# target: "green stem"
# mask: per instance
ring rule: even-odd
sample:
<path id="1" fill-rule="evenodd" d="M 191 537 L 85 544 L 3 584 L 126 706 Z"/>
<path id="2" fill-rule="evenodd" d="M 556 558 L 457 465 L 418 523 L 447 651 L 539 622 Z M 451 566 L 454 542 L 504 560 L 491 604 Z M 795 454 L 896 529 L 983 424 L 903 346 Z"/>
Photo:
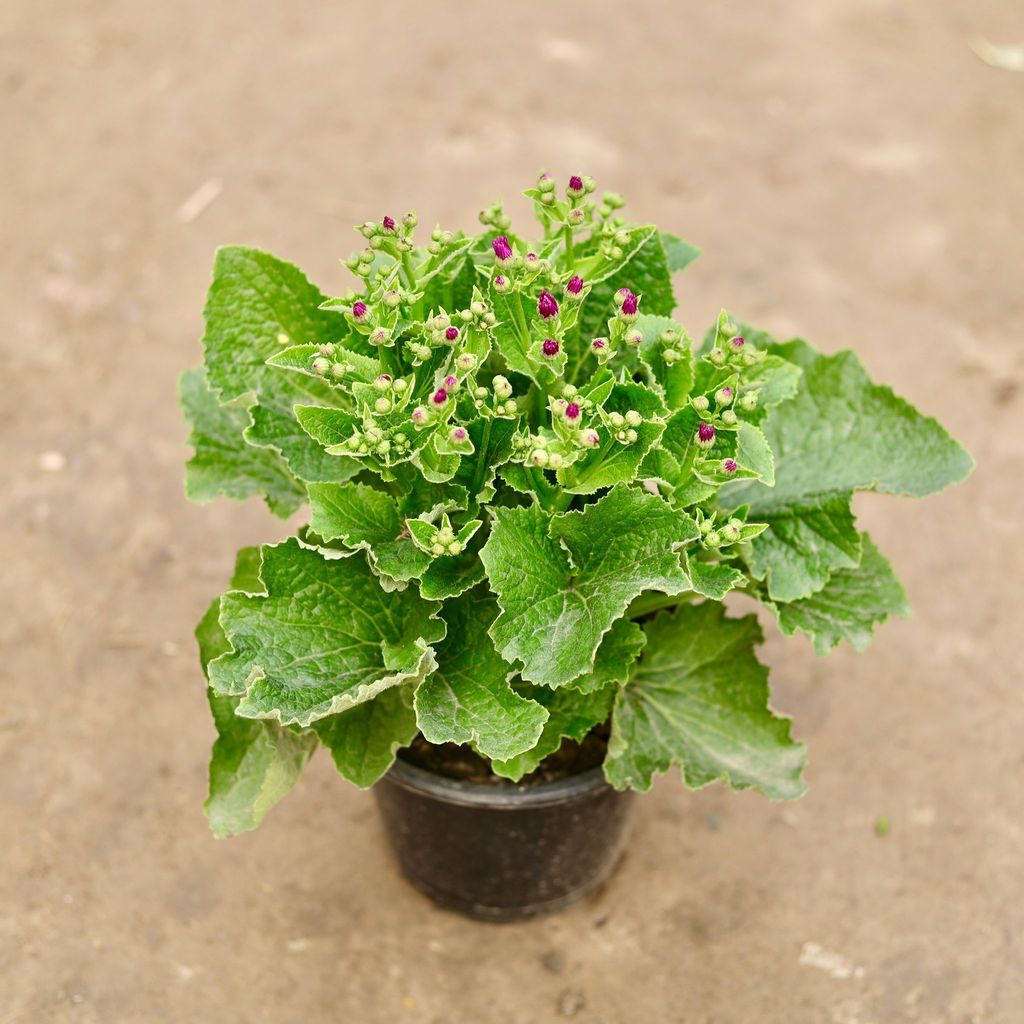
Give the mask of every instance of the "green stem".
<path id="1" fill-rule="evenodd" d="M 406 284 L 409 290 L 414 290 L 415 281 L 416 277 L 413 269 L 412 262 L 411 253 L 407 251 L 402 251 L 401 256 L 402 267 L 406 280 Z"/>
<path id="2" fill-rule="evenodd" d="M 675 607 L 683 601 L 690 599 L 684 594 L 669 595 L 656 592 L 648 592 L 635 599 L 627 608 L 626 617 L 634 619 L 662 609 Z"/>
<path id="3" fill-rule="evenodd" d="M 567 259 L 568 269 L 573 269 L 575 264 L 573 235 L 572 230 L 570 225 L 566 224 L 563 230 L 563 234 Z"/>

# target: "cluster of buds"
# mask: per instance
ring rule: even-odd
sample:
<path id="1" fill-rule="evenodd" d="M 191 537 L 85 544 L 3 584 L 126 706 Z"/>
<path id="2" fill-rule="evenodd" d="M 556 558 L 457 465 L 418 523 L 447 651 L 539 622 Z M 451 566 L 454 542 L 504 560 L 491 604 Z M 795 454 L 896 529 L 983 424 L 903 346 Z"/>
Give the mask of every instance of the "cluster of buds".
<path id="1" fill-rule="evenodd" d="M 557 280 L 552 263 L 547 259 L 542 258 L 535 252 L 529 251 L 521 255 L 517 254 L 513 245 L 506 235 L 498 235 L 490 241 L 495 261 L 495 272 L 492 278 L 492 286 L 500 295 L 509 292 L 513 286 L 513 276 L 527 284 L 542 276 L 553 283 Z"/>
<path id="2" fill-rule="evenodd" d="M 764 360 L 767 355 L 766 350 L 757 348 L 738 333 L 738 327 L 722 314 L 717 325 L 715 343 L 707 358 L 716 366 L 721 367 L 729 366 L 737 369 L 753 367 Z"/>
<path id="3" fill-rule="evenodd" d="M 479 217 L 480 222 L 486 226 L 491 227 L 502 232 L 507 231 L 511 225 L 511 220 L 504 211 L 502 202 L 498 201 L 480 212 Z"/>
<path id="4" fill-rule="evenodd" d="M 518 416 L 519 412 L 518 402 L 513 398 L 513 388 L 508 379 L 502 375 L 496 375 L 492 380 L 490 389 L 481 385 L 476 387 L 473 392 L 474 407 L 478 410 L 491 408 L 495 416 L 512 418 Z"/>
<path id="5" fill-rule="evenodd" d="M 638 438 L 637 428 L 641 426 L 644 422 L 642 415 L 635 410 L 629 410 L 624 413 L 614 412 L 606 413 L 602 412 L 602 416 L 612 433 L 615 440 L 624 445 L 635 443 Z"/>
<path id="6" fill-rule="evenodd" d="M 689 353 L 688 340 L 674 328 L 667 328 L 660 333 L 659 340 L 663 344 L 662 358 L 666 365 L 670 366 L 682 359 L 686 358 Z"/>
<path id="7" fill-rule="evenodd" d="M 448 513 L 441 514 L 440 523 L 434 523 L 429 516 L 406 520 L 406 527 L 414 544 L 432 557 L 460 555 L 481 525 L 481 520 L 471 520 L 456 531 L 451 522 Z"/>
<path id="8" fill-rule="evenodd" d="M 634 326 L 639 317 L 639 308 L 641 296 L 636 295 L 626 286 L 616 292 L 614 298 L 616 310 L 614 315 L 608 320 L 609 334 L 591 339 L 591 350 L 601 365 L 606 362 L 623 346 L 627 349 L 638 349 L 644 341 L 643 331 Z"/>
<path id="9" fill-rule="evenodd" d="M 384 462 L 401 461 L 407 457 L 411 449 L 411 440 L 407 433 L 401 430 L 389 431 L 379 425 L 373 418 L 369 417 L 364 421 L 362 430 L 355 429 L 345 443 L 345 447 L 351 456 L 374 456 Z"/>
<path id="10" fill-rule="evenodd" d="M 380 221 L 368 221 L 356 228 L 368 244 L 363 249 L 355 251 L 346 261 L 346 266 L 360 277 L 369 278 L 373 272 L 378 251 L 398 258 L 414 249 L 412 233 L 418 221 L 416 213 L 411 210 L 398 221 L 386 214 Z"/>
<path id="11" fill-rule="evenodd" d="M 717 549 L 748 541 L 762 533 L 768 526 L 764 523 L 749 523 L 735 516 L 729 516 L 723 521 L 719 521 L 719 514 L 715 512 L 706 512 L 698 507 L 695 511 L 698 527 L 703 545 L 709 549 Z"/>
<path id="12" fill-rule="evenodd" d="M 341 380 L 356 372 L 355 367 L 343 359 L 334 358 L 338 355 L 337 345 L 330 343 L 326 343 L 319 346 L 317 353 L 311 360 L 310 365 L 311 372 L 318 376 L 335 380 Z"/>

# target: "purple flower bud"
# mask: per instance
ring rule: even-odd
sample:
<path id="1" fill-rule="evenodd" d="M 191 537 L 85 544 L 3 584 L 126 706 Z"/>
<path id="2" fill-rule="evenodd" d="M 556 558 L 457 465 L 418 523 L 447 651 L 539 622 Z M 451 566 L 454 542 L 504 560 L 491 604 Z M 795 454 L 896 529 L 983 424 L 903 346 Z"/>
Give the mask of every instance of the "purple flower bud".
<path id="1" fill-rule="evenodd" d="M 593 339 L 592 344 L 593 350 L 600 351 L 606 348 L 608 344 L 607 339 L 600 337 Z"/>
<path id="2" fill-rule="evenodd" d="M 726 474 L 731 475 L 737 471 L 738 465 L 736 461 L 730 458 L 723 461 L 722 468 Z"/>
<path id="3" fill-rule="evenodd" d="M 537 308 L 540 316 L 544 319 L 548 319 L 552 318 L 558 314 L 559 308 L 557 301 L 551 293 L 546 290 L 542 290 L 538 298 Z"/>
<path id="4" fill-rule="evenodd" d="M 578 419 L 580 415 L 580 407 L 578 403 L 574 402 L 569 402 L 564 409 L 564 417 L 572 422 Z"/>
<path id="5" fill-rule="evenodd" d="M 500 294 L 506 293 L 510 288 L 510 283 L 508 279 L 502 275 L 495 275 L 492 280 L 493 289 Z"/>
<path id="6" fill-rule="evenodd" d="M 638 297 L 631 293 L 624 297 L 621 309 L 624 315 L 636 315 L 638 308 Z"/>
<path id="7" fill-rule="evenodd" d="M 458 442 L 464 441 L 467 437 L 467 431 L 462 426 L 453 428 L 451 432 L 451 440 Z"/>
<path id="8" fill-rule="evenodd" d="M 706 422 L 700 422 L 698 429 L 698 442 L 704 445 L 709 445 L 714 441 L 715 435 L 715 430 L 714 426 Z"/>
<path id="9" fill-rule="evenodd" d="M 385 214 L 382 221 L 382 225 L 385 230 L 389 232 L 393 231 L 395 228 L 395 222 L 393 218 Z"/>
<path id="10" fill-rule="evenodd" d="M 451 389 L 456 389 L 458 386 L 458 379 L 452 375 L 448 375 L 444 380 L 444 384 L 446 388 Z"/>
<path id="11" fill-rule="evenodd" d="M 572 175 L 569 180 L 569 188 L 577 192 L 582 192 L 584 187 L 582 177 L 578 175 Z"/>
<path id="12" fill-rule="evenodd" d="M 558 341 L 547 337 L 542 344 L 542 351 L 545 356 L 550 358 L 556 356 L 560 350 L 560 345 Z"/>
<path id="13" fill-rule="evenodd" d="M 411 414 L 411 419 L 414 424 L 419 425 L 426 423 L 429 418 L 429 413 L 427 409 L 421 406 L 414 408 Z"/>
<path id="14" fill-rule="evenodd" d="M 360 321 L 367 318 L 369 311 L 365 302 L 358 300 L 353 304 L 351 312 L 354 319 Z"/>
<path id="15" fill-rule="evenodd" d="M 435 391 L 432 397 L 433 402 L 438 405 L 442 405 L 448 400 L 448 393 L 444 388 L 440 388 Z"/>
<path id="16" fill-rule="evenodd" d="M 451 341 L 457 340 L 459 336 L 459 331 L 457 327 L 453 326 L 449 326 L 445 331 L 444 335 L 446 340 Z"/>
<path id="17" fill-rule="evenodd" d="M 731 347 L 737 350 L 742 349 L 745 343 L 745 339 L 741 336 L 736 336 L 731 339 L 730 342 Z"/>
<path id="18" fill-rule="evenodd" d="M 505 262 L 513 259 L 513 251 L 508 239 L 506 236 L 498 236 L 492 240 L 492 248 L 497 259 L 502 262 Z"/>
<path id="19" fill-rule="evenodd" d="M 621 307 L 625 300 L 633 294 L 629 288 L 624 287 L 617 290 L 614 297 L 617 304 Z"/>
<path id="20" fill-rule="evenodd" d="M 574 296 L 578 296 L 581 294 L 584 284 L 583 279 L 578 275 L 573 275 L 566 285 L 566 290 L 569 295 Z"/>

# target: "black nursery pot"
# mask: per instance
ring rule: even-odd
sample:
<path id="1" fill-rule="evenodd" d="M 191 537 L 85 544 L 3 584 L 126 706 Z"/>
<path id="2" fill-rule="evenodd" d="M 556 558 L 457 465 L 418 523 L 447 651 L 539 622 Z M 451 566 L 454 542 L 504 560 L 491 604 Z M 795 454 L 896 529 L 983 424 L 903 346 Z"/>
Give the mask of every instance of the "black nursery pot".
<path id="1" fill-rule="evenodd" d="M 446 778 L 400 759 L 373 789 L 390 841 L 404 875 L 437 905 L 482 921 L 511 922 L 556 912 L 575 902 L 609 878 L 620 862 L 627 837 L 632 792 L 616 792 L 605 781 L 600 767 L 557 780 L 534 784 L 478 783 Z"/>

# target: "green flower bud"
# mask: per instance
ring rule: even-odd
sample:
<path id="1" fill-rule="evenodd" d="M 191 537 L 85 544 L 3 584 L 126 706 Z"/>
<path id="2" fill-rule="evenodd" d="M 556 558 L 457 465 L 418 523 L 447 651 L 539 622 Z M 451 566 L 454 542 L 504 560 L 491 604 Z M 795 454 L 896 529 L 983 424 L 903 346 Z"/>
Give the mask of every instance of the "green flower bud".
<path id="1" fill-rule="evenodd" d="M 637 347 L 643 342 L 643 334 L 638 328 L 631 328 L 624 336 L 624 342 L 631 347 Z"/>
<path id="2" fill-rule="evenodd" d="M 543 468 L 548 465 L 549 460 L 549 456 L 547 452 L 540 448 L 535 448 L 530 455 L 530 460 L 534 466 Z"/>
<path id="3" fill-rule="evenodd" d="M 660 340 L 667 345 L 673 345 L 678 340 L 679 336 L 677 331 L 671 328 L 667 328 L 660 333 Z"/>
<path id="4" fill-rule="evenodd" d="M 739 540 L 740 536 L 739 528 L 735 526 L 730 522 L 720 529 L 720 535 L 723 542 L 727 544 L 734 543 Z"/>
<path id="5" fill-rule="evenodd" d="M 395 308 L 401 303 L 402 299 L 401 293 L 393 288 L 384 293 L 383 300 L 384 304 L 390 308 Z"/>
<path id="6" fill-rule="evenodd" d="M 407 381 L 401 378 L 399 378 L 393 381 L 392 386 L 393 390 L 399 393 L 404 392 L 408 386 Z"/>
<path id="7" fill-rule="evenodd" d="M 431 241 L 427 247 L 428 252 L 432 255 L 437 255 L 441 253 L 442 249 L 441 245 L 435 241 Z"/>
<path id="8" fill-rule="evenodd" d="M 471 312 L 474 316 L 481 317 L 488 311 L 486 306 L 483 302 L 478 300 L 471 303 Z"/>
<path id="9" fill-rule="evenodd" d="M 444 545 L 450 544 L 455 538 L 454 532 L 449 527 L 442 527 L 437 533 L 435 537 L 436 541 Z"/>
<path id="10" fill-rule="evenodd" d="M 486 388 L 478 385 L 473 392 L 473 397 L 479 401 L 485 400 L 488 396 L 488 392 Z"/>
<path id="11" fill-rule="evenodd" d="M 505 404 L 504 409 L 506 414 L 511 415 L 517 413 L 518 409 L 517 402 L 513 399 L 509 399 Z"/>
<path id="12" fill-rule="evenodd" d="M 319 350 L 320 355 L 327 356 L 333 356 L 336 350 L 336 346 L 332 343 L 320 345 Z M 282 336 L 286 339 L 285 344 L 289 340 L 287 335 L 279 335 L 279 342 Z"/>
<path id="13" fill-rule="evenodd" d="M 325 375 L 330 369 L 331 364 L 327 358 L 323 357 L 317 357 L 312 361 L 311 368 L 314 373 L 320 375 Z"/>
<path id="14" fill-rule="evenodd" d="M 666 364 L 670 366 L 683 357 L 682 353 L 675 349 L 670 348 L 663 351 L 663 358 Z"/>
<path id="15" fill-rule="evenodd" d="M 714 548 L 719 547 L 721 543 L 721 538 L 718 532 L 713 530 L 704 537 L 704 542 L 706 546 Z"/>
<path id="16" fill-rule="evenodd" d="M 403 216 L 402 221 L 404 226 L 410 229 L 415 228 L 418 224 L 418 217 L 415 211 L 409 211 Z"/>
<path id="17" fill-rule="evenodd" d="M 625 418 L 619 412 L 613 412 L 609 414 L 608 419 L 613 428 L 619 429 L 625 425 Z"/>
<path id="18" fill-rule="evenodd" d="M 331 375 L 338 380 L 351 370 L 347 363 L 334 363 L 331 368 Z"/>
<path id="19" fill-rule="evenodd" d="M 476 358 L 472 353 L 464 352 L 459 355 L 456 359 L 456 364 L 457 368 L 463 371 L 470 371 L 476 366 Z"/>
<path id="20" fill-rule="evenodd" d="M 626 442 L 631 444 L 636 442 L 638 438 L 637 432 L 633 429 L 630 429 L 625 432 L 625 438 Z"/>
<path id="21" fill-rule="evenodd" d="M 637 427 L 643 423 L 643 418 L 640 413 L 635 410 L 630 410 L 625 413 L 625 423 L 631 427 Z"/>
<path id="22" fill-rule="evenodd" d="M 713 364 L 717 366 L 723 365 L 726 360 L 726 354 L 722 349 L 715 347 L 710 354 L 710 359 Z"/>
<path id="23" fill-rule="evenodd" d="M 436 542 L 431 545 L 431 550 L 433 554 L 438 555 L 443 555 L 445 552 L 445 547 L 441 544 Z"/>
<path id="24" fill-rule="evenodd" d="M 374 251 L 380 250 L 383 244 L 384 240 L 382 236 L 376 235 L 370 239 L 369 246 Z"/>
<path id="25" fill-rule="evenodd" d="M 374 407 L 376 412 L 381 413 L 385 413 L 391 410 L 392 404 L 386 397 L 381 397 L 375 400 Z"/>
<path id="26" fill-rule="evenodd" d="M 457 555 L 463 550 L 462 545 L 457 539 L 448 545 L 447 551 L 449 555 Z"/>
<path id="27" fill-rule="evenodd" d="M 548 458 L 548 467 L 556 470 L 562 467 L 564 463 L 563 457 L 558 452 L 551 452 Z"/>
<path id="28" fill-rule="evenodd" d="M 512 394 L 512 385 L 506 377 L 502 375 L 496 375 L 491 383 L 496 397 L 503 400 L 509 398 Z"/>
<path id="29" fill-rule="evenodd" d="M 734 390 L 728 385 L 717 390 L 714 397 L 717 405 L 722 406 L 726 406 L 731 405 L 735 397 Z"/>
<path id="30" fill-rule="evenodd" d="M 744 394 L 740 399 L 738 404 L 743 411 L 750 412 L 754 411 L 757 407 L 758 403 L 759 392 L 755 391 L 751 391 Z"/>
<path id="31" fill-rule="evenodd" d="M 721 414 L 721 421 L 725 424 L 731 426 L 736 424 L 738 420 L 736 413 L 733 410 L 729 409 Z"/>

